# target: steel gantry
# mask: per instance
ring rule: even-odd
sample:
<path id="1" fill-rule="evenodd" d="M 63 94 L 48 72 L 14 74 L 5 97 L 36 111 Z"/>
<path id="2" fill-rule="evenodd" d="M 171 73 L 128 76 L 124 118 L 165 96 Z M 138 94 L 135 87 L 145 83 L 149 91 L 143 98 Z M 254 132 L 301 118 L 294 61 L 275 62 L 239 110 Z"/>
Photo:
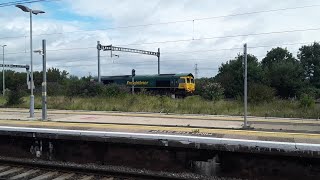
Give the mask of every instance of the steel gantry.
<path id="1" fill-rule="evenodd" d="M 100 44 L 100 41 L 97 41 L 98 60 L 98 82 L 101 82 L 100 65 L 100 52 L 101 50 L 106 51 L 111 51 L 112 54 L 112 51 L 120 51 L 124 52 L 135 53 L 147 55 L 157 56 L 158 60 L 158 74 L 160 74 L 160 48 L 158 48 L 158 52 L 149 51 L 136 49 L 120 47 L 113 46 L 111 45 L 107 45 L 105 46 Z"/>
<path id="2" fill-rule="evenodd" d="M 25 68 L 28 72 L 29 68 L 29 65 L 21 65 L 7 64 L 0 64 L 0 67 L 4 67 L 15 68 Z"/>
<path id="3" fill-rule="evenodd" d="M 28 65 L 22 65 L 8 64 L 0 64 L 0 67 L 16 68 L 21 68 L 26 69 L 27 75 L 27 79 L 28 89 L 30 85 L 30 83 L 29 85 L 30 79 L 30 71 L 29 73 L 30 66 Z"/>

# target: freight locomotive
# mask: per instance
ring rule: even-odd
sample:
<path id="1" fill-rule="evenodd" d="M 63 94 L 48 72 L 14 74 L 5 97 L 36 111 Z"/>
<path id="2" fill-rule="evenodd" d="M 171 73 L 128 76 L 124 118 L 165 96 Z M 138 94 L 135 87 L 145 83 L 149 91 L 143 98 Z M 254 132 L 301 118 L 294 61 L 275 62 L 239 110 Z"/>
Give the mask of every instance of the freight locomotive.
<path id="1" fill-rule="evenodd" d="M 134 76 L 134 81 L 132 81 L 132 75 L 114 76 L 102 76 L 100 81 L 104 84 L 115 84 L 124 85 L 130 88 L 134 86 L 135 91 L 139 91 L 142 89 L 149 91 L 156 94 L 169 94 L 177 96 L 184 96 L 191 95 L 195 92 L 195 87 L 194 76 L 190 73 L 184 73 L 182 74 L 171 74 L 149 75 L 138 75 Z"/>

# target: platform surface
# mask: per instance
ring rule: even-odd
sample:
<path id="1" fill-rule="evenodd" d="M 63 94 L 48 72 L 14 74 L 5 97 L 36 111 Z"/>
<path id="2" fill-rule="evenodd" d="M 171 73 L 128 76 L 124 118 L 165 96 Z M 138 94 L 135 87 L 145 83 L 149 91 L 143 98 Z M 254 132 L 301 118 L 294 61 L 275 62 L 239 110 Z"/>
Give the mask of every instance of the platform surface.
<path id="1" fill-rule="evenodd" d="M 135 113 L 113 112 L 89 111 L 48 110 L 48 121 L 41 121 L 41 110 L 36 110 L 35 118 L 29 118 L 29 113 L 28 109 L 0 109 L 0 126 L 27 127 L 37 127 L 48 128 L 82 130 L 120 132 L 154 133 L 161 134 L 184 134 L 198 136 L 204 136 L 224 138 L 230 138 L 254 140 L 285 142 L 307 143 L 320 144 L 320 121 L 316 119 L 302 119 L 250 117 L 247 119 L 252 129 L 242 129 L 243 117 L 237 116 L 192 115 L 167 114 L 151 113 Z"/>

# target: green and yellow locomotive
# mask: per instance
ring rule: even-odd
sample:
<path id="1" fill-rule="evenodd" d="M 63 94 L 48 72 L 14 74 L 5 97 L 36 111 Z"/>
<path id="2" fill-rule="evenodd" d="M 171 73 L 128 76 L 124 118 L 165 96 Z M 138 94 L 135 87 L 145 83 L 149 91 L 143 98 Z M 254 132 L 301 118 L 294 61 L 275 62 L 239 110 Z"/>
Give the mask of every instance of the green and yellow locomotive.
<path id="1" fill-rule="evenodd" d="M 191 73 L 185 73 L 181 74 L 171 74 L 149 75 L 138 75 L 134 76 L 134 82 L 131 75 L 115 76 L 102 76 L 100 81 L 106 84 L 115 84 L 124 85 L 131 89 L 133 85 L 136 91 L 143 89 L 150 91 L 156 94 L 173 94 L 179 96 L 184 96 L 193 94 L 195 90 L 195 86 L 194 77 Z"/>

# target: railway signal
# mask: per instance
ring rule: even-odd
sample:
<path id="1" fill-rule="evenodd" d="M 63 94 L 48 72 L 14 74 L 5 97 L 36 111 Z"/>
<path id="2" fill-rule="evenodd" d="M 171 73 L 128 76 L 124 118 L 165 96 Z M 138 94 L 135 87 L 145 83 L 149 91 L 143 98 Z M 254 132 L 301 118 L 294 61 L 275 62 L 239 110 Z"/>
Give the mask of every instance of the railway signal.
<path id="1" fill-rule="evenodd" d="M 132 69 L 132 94 L 134 94 L 134 78 L 136 74 L 135 73 L 135 69 Z"/>

